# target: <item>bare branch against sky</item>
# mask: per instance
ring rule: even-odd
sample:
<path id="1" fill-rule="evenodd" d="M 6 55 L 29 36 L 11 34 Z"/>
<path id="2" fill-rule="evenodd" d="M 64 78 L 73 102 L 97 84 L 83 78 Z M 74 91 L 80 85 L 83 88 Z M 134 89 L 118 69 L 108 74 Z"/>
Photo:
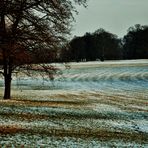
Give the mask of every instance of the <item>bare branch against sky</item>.
<path id="1" fill-rule="evenodd" d="M 147 25 L 148 23 L 148 0 L 89 0 L 88 3 L 88 7 L 86 8 L 82 7 L 78 7 L 79 15 L 75 16 L 76 20 L 73 27 L 72 35 L 74 35 L 79 36 L 84 34 L 87 32 L 93 32 L 97 29 L 99 28 L 103 28 L 106 30 L 118 35 L 119 37 L 123 37 L 127 32 L 127 29 L 131 26 L 135 25 L 136 24 Z"/>

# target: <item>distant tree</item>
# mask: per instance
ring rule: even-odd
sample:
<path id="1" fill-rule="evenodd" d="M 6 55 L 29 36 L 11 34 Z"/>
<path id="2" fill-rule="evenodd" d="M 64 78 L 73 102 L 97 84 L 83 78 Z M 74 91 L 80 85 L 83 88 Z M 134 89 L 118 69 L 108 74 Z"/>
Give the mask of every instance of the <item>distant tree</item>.
<path id="1" fill-rule="evenodd" d="M 74 38 L 70 41 L 68 50 L 63 51 L 65 55 L 69 55 L 70 59 L 74 61 L 80 61 L 84 60 L 89 61 L 94 61 L 100 59 L 101 61 L 113 59 L 121 59 L 122 57 L 122 47 L 121 40 L 117 38 L 117 36 L 113 34 L 108 32 L 101 28 L 101 29 L 96 30 L 94 33 L 87 33 L 83 36 Z"/>
<path id="2" fill-rule="evenodd" d="M 101 28 L 101 29 L 96 30 L 93 34 L 94 38 L 93 40 L 95 41 L 94 45 L 95 52 L 98 57 L 101 61 L 106 60 L 115 59 L 113 60 L 120 59 L 121 57 L 120 40 L 118 39 L 116 35 L 113 34 L 108 32 Z"/>
<path id="3" fill-rule="evenodd" d="M 68 43 L 64 45 L 63 45 L 61 49 L 60 47 L 59 55 L 57 60 L 60 62 L 70 62 L 72 57 L 71 52 L 69 49 L 70 47 Z"/>
<path id="4" fill-rule="evenodd" d="M 143 59 L 141 58 L 147 59 L 148 57 L 148 26 L 142 26 L 138 24 L 134 26 L 129 28 L 128 31 L 127 36 L 126 34 L 123 39 L 124 57 L 126 59 Z"/>
<path id="5" fill-rule="evenodd" d="M 85 46 L 86 43 L 83 37 L 76 37 L 70 41 L 69 45 L 70 49 L 69 47 L 71 58 L 71 60 L 75 61 L 79 62 L 77 61 L 83 61 L 81 60 L 85 59 L 86 55 L 85 50 L 86 44 Z"/>
<path id="6" fill-rule="evenodd" d="M 48 62 L 48 59 L 52 59 L 55 55 L 54 56 L 54 51 L 58 49 L 62 44 L 65 40 L 65 35 L 69 33 L 70 29 L 69 25 L 73 18 L 72 11 L 76 11 L 75 10 L 74 4 L 85 4 L 86 0 L 53 0 L 0 0 L 0 49 L 1 73 L 4 77 L 5 87 L 4 95 L 4 99 L 10 99 L 11 95 L 11 81 L 13 72 L 21 70 L 25 71 L 32 70 L 38 70 L 37 66 L 36 68 L 32 67 L 31 63 L 41 63 Z M 49 75 L 54 74 L 54 68 L 50 66 L 50 67 L 44 64 L 40 66 L 42 66 L 42 71 L 48 73 Z"/>
<path id="7" fill-rule="evenodd" d="M 92 61 L 96 60 L 96 54 L 95 49 L 93 45 L 94 45 L 93 35 L 92 34 L 87 32 L 83 37 L 85 42 L 85 59 L 88 61 Z"/>

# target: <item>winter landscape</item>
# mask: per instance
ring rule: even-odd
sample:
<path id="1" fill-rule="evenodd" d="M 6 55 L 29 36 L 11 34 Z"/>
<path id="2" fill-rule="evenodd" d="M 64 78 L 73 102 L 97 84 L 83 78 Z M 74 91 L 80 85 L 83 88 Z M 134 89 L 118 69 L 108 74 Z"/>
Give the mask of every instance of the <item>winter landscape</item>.
<path id="1" fill-rule="evenodd" d="M 121 147 L 148 148 L 148 24 L 147 16 L 148 12 L 148 0 L 141 1 L 137 0 L 132 1 L 126 0 L 92 0 L 11 0 L 0 0 L 0 148 L 100 148 Z"/>
<path id="2" fill-rule="evenodd" d="M 3 79 L 0 79 L 0 147 L 4 148 L 11 147 L 41 147 L 76 148 L 83 147 L 88 148 L 111 147 L 148 147 L 148 60 L 127 60 L 123 61 L 111 61 L 99 62 L 101 61 L 92 62 L 66 63 L 65 66 L 63 64 L 59 65 L 54 65 L 60 67 L 62 74 L 56 76 L 53 81 L 39 77 L 35 78 L 26 77 L 22 75 L 17 76 L 17 79 L 14 75 L 12 82 L 12 99 L 8 100 L 3 100 L 3 92 L 4 86 Z"/>

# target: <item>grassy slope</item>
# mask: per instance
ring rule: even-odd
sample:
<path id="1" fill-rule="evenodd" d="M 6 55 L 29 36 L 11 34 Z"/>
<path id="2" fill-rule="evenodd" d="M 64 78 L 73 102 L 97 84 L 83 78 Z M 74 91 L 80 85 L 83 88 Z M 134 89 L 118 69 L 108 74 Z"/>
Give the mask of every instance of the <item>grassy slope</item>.
<path id="1" fill-rule="evenodd" d="M 127 96 L 124 94 L 109 94 L 101 92 L 67 92 L 61 91 L 53 93 L 45 91 L 39 91 L 35 90 L 30 92 L 26 91 L 21 92 L 15 91 L 13 93 L 14 98 L 8 101 L 0 100 L 0 141 L 1 141 L 0 145 L 4 145 L 9 146 L 12 144 L 15 146 L 20 146 L 21 144 L 25 146 L 36 144 L 46 146 L 51 144 L 57 148 L 63 141 L 63 144 L 68 145 L 70 141 L 71 145 L 84 146 L 88 141 L 93 145 L 91 146 L 96 146 L 100 144 L 110 146 L 131 145 L 146 146 L 148 142 L 148 131 L 147 127 L 148 123 L 148 116 L 147 99 L 145 96 L 131 97 Z M 65 140 L 66 136 L 68 139 Z"/>

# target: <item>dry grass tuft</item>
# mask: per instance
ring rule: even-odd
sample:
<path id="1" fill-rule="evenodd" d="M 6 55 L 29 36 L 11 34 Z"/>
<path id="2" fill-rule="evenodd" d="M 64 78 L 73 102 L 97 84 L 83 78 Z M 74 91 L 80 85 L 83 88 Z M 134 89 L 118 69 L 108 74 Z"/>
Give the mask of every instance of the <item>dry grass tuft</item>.
<path id="1" fill-rule="evenodd" d="M 50 101 L 45 100 L 47 101 L 32 100 L 17 100 L 13 99 L 13 100 L 6 101 L 4 100 L 0 100 L 0 105 L 10 105 L 8 106 L 15 105 L 20 106 L 24 107 L 22 106 L 38 107 L 64 107 L 68 108 L 70 107 L 75 108 L 79 108 L 79 107 L 88 105 L 88 103 L 83 101 L 59 101 L 61 100 L 57 101 L 52 101 L 48 100 Z"/>
<path id="2" fill-rule="evenodd" d="M 26 130 L 25 129 L 18 125 L 0 125 L 0 134 L 11 134 L 20 133 L 18 132 L 22 133 Z"/>

